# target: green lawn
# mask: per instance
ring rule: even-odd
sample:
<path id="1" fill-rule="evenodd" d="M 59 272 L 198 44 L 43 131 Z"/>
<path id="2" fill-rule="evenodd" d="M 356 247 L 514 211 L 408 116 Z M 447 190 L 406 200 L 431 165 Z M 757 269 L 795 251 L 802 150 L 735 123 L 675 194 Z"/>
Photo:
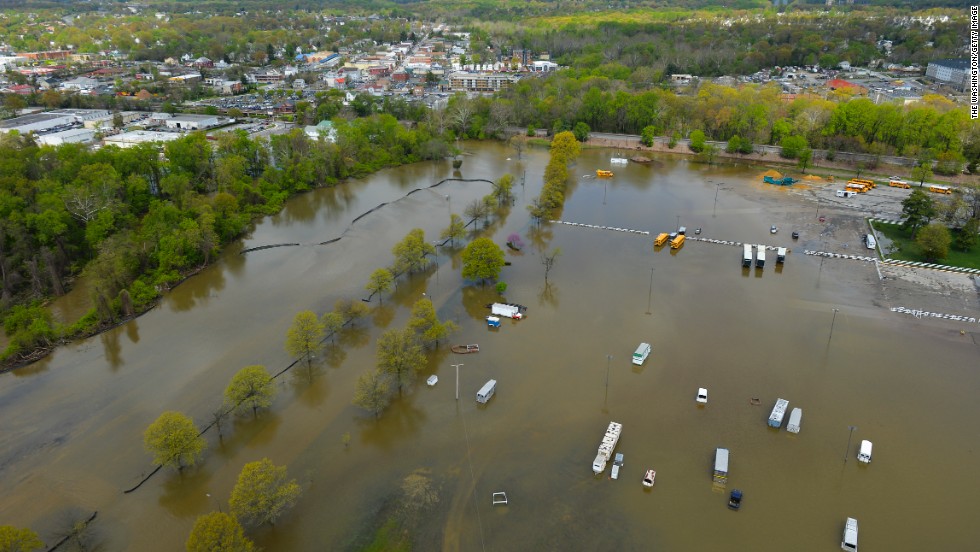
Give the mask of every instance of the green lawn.
<path id="1" fill-rule="evenodd" d="M 894 242 L 895 248 L 887 257 L 891 259 L 924 262 L 933 262 L 951 267 L 974 268 L 980 269 L 980 245 L 974 247 L 969 251 L 965 252 L 955 248 L 955 242 L 956 230 L 952 231 L 954 239 L 947 257 L 937 262 L 928 260 L 924 258 L 918 245 L 911 239 L 909 231 L 903 225 L 885 224 L 876 221 L 874 228 L 879 234 Z"/>

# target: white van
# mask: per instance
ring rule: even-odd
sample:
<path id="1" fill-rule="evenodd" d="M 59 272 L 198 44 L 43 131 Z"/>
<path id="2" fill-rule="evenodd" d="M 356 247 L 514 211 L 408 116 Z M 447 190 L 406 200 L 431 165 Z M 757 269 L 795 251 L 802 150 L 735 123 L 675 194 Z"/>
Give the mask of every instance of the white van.
<path id="1" fill-rule="evenodd" d="M 642 365 L 650 354 L 652 348 L 650 344 L 646 343 L 641 343 L 633 354 L 632 359 L 632 363 L 636 365 Z"/>
<path id="2" fill-rule="evenodd" d="M 862 440 L 857 458 L 860 462 L 867 463 L 871 463 L 872 447 L 872 442 L 866 440 Z"/>
<path id="3" fill-rule="evenodd" d="M 477 393 L 476 398 L 477 402 L 486 404 L 494 394 L 497 381 L 491 378 Z"/>
<path id="4" fill-rule="evenodd" d="M 876 249 L 876 241 L 873 234 L 869 233 L 870 234 L 866 234 L 865 241 L 867 248 L 872 250 Z"/>
<path id="5" fill-rule="evenodd" d="M 848 198 L 853 197 L 857 195 L 857 192 L 852 191 L 848 190 L 836 190 L 836 197 Z"/>

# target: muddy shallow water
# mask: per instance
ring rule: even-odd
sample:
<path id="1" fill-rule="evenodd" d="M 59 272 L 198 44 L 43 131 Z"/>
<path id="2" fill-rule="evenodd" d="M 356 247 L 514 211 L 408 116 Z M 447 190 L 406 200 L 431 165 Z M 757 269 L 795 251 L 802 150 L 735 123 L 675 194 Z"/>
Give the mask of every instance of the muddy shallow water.
<path id="1" fill-rule="evenodd" d="M 433 241 L 452 213 L 489 192 L 488 184 L 453 182 L 404 196 L 454 174 L 448 162 L 413 165 L 294 199 L 211 267 L 171 292 L 158 308 L 120 328 L 61 349 L 37 365 L 0 376 L 0 523 L 33 527 L 48 541 L 70 513 L 99 511 L 94 534 L 105 550 L 180 550 L 196 517 L 226 503 L 242 464 L 265 457 L 286 465 L 305 490 L 297 506 L 274 527 L 250 532 L 265 550 L 317 550 L 355 548 L 397 497 L 401 480 L 417 468 L 428 468 L 440 501 L 416 523 L 419 550 L 837 550 L 846 516 L 860 520 L 860 544 L 870 550 L 969 550 L 980 536 L 973 514 L 978 460 L 980 404 L 972 396 L 980 381 L 971 327 L 889 313 L 890 302 L 913 307 L 883 293 L 873 264 L 805 256 L 803 248 L 819 249 L 822 228 L 799 217 L 813 209 L 800 191 L 761 185 L 758 167 L 708 167 L 669 157 L 651 165 L 608 166 L 610 151 L 586 150 L 574 167 L 562 220 L 659 233 L 683 224 L 703 237 L 792 247 L 785 266 L 742 269 L 738 247 L 690 241 L 677 251 L 653 248 L 649 235 L 556 224 L 531 225 L 525 205 L 538 193 L 547 153 L 534 148 L 519 162 L 501 145 L 471 143 L 460 177 L 497 179 L 506 170 L 517 176 L 515 205 L 481 231 L 502 245 L 509 233 L 520 232 L 527 247 L 507 253 L 505 300 L 529 306 L 527 319 L 488 331 L 483 319 L 496 291 L 461 281 L 458 256 L 442 250 L 431 270 L 402 280 L 369 317 L 330 342 L 310 384 L 305 369 L 279 377 L 276 404 L 256 419 L 244 415 L 219 435 L 208 431 L 209 448 L 202 464 L 180 475 L 162 471 L 132 494 L 122 494 L 152 468 L 142 448 L 142 430 L 164 410 L 182 410 L 205 425 L 232 375 L 245 365 L 262 364 L 275 372 L 290 363 L 283 347 L 286 330 L 298 310 L 327 311 L 338 298 L 361 298 L 370 271 L 390 263 L 390 247 L 417 226 Z M 461 328 L 450 342 L 481 344 L 479 354 L 452 355 L 444 345 L 432 355 L 431 364 L 378 421 L 350 404 L 356 379 L 374 366 L 374 341 L 383 329 L 403 327 L 411 304 L 425 293 Z M 618 481 L 592 475 L 590 464 L 609 420 L 622 422 L 625 465 Z M 778 396 L 805 411 L 799 435 L 766 427 L 768 413 Z M 727 490 L 712 487 L 711 468 L 715 447 L 729 448 L 732 460 Z M 490 378 L 498 380 L 497 393 L 485 407 L 474 402 L 475 391 Z M 546 287 L 539 252 L 562 248 Z M 875 442 L 873 463 L 859 464 L 854 455 L 861 439 Z M 631 365 L 630 354 L 642 340 L 654 348 L 643 367 Z M 744 507 L 736 513 L 724 507 L 732 487 L 744 490 Z M 645 492 L 639 481 L 647 468 L 657 469 L 656 487 Z M 860 220 L 830 212 L 830 223 L 859 229 Z M 238 249 L 293 242 L 301 244 L 238 255 Z M 694 406 L 698 386 L 710 390 L 707 407 Z M 509 505 L 491 506 L 494 491 L 506 491 Z M 596 180 L 595 168 L 613 168 L 614 179 Z M 455 363 L 460 363 L 460 400 L 455 401 Z M 386 206 L 350 225 L 354 217 L 387 201 Z M 799 243 L 789 239 L 794 226 L 804 231 Z M 423 384 L 429 374 L 440 376 L 435 388 Z"/>

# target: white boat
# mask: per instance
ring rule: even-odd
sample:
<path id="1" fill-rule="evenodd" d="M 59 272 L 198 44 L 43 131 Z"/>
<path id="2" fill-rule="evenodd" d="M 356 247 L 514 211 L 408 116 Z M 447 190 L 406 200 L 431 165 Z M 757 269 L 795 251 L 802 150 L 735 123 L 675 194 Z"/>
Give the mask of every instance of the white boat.
<path id="1" fill-rule="evenodd" d="M 613 157 L 609 160 L 611 164 L 625 164 L 629 163 L 627 158 L 617 157 Z"/>
<path id="2" fill-rule="evenodd" d="M 592 466 L 595 474 L 599 474 L 604 471 L 607 463 L 611 457 L 618 442 L 622 429 L 622 424 L 615 422 L 610 422 L 605 433 Z"/>
<path id="3" fill-rule="evenodd" d="M 850 552 L 858 552 L 858 523 L 856 519 L 848 517 L 846 521 L 843 536 L 841 543 L 841 549 Z"/>
<path id="4" fill-rule="evenodd" d="M 645 474 L 642 482 L 644 486 L 649 488 L 654 486 L 656 474 L 656 471 L 652 469 L 648 469 Z"/>
<path id="5" fill-rule="evenodd" d="M 428 387 L 429 386 L 435 386 L 438 381 L 438 376 L 436 375 L 431 375 L 427 380 Z"/>

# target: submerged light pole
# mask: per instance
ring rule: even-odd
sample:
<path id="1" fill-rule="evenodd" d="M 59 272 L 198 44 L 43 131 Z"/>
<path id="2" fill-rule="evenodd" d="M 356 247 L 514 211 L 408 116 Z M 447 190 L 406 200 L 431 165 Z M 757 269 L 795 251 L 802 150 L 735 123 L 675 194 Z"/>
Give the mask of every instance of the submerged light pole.
<path id="1" fill-rule="evenodd" d="M 843 459 L 844 463 L 846 464 L 848 455 L 850 448 L 851 438 L 853 431 L 858 428 L 852 425 L 848 426 L 849 430 L 849 435 L 848 440 Z"/>
<path id="2" fill-rule="evenodd" d="M 716 215 L 716 213 L 717 199 L 720 188 L 721 182 L 717 182 L 719 183 L 716 183 L 716 192 L 714 198 L 713 215 L 713 219 Z"/>
<path id="3" fill-rule="evenodd" d="M 455 367 L 456 371 L 456 399 L 458 402 L 459 396 L 459 367 L 464 365 L 460 363 L 456 364 L 450 365 Z"/>
<path id="4" fill-rule="evenodd" d="M 833 308 L 833 314 L 832 323 L 828 339 L 828 348 L 830 344 L 830 343 L 832 339 L 833 331 L 836 318 L 836 314 L 839 312 L 839 308 Z"/>
<path id="5" fill-rule="evenodd" d="M 610 364 L 610 363 L 612 356 L 611 354 L 607 354 L 607 362 L 606 383 L 606 392 L 608 393 L 609 374 Z"/>

